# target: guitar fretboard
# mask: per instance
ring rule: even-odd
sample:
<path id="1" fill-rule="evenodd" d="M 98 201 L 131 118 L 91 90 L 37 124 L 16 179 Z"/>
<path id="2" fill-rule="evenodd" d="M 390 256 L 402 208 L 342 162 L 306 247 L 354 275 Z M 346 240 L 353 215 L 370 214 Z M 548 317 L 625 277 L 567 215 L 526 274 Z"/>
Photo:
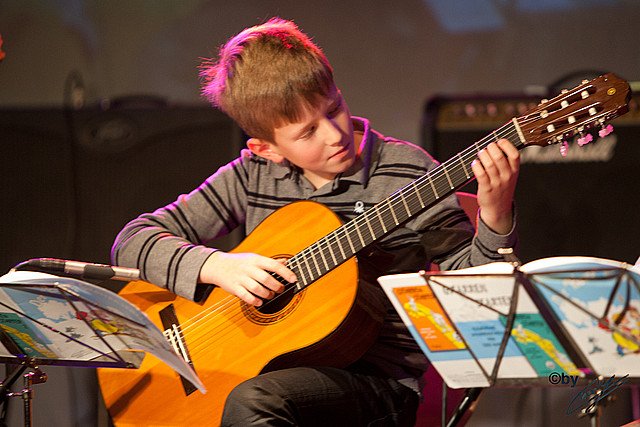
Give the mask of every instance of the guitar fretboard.
<path id="1" fill-rule="evenodd" d="M 492 133 L 378 203 L 371 208 L 301 251 L 288 260 L 287 266 L 296 274 L 298 279 L 296 286 L 300 291 L 371 244 L 399 227 L 417 215 L 451 194 L 474 178 L 471 166 L 472 162 L 478 157 L 478 153 L 491 143 L 503 138 L 507 139 L 518 149 L 524 147 L 525 140 L 517 120 L 514 119 Z"/>

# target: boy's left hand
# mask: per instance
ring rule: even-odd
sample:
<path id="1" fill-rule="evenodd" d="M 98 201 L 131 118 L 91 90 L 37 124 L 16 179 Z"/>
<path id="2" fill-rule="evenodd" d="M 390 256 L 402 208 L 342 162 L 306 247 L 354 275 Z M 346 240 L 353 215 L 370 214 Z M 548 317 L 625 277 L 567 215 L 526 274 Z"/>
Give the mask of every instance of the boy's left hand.
<path id="1" fill-rule="evenodd" d="M 508 234 L 513 226 L 512 203 L 520 165 L 520 153 L 507 139 L 501 139 L 496 143 L 490 143 L 487 148 L 480 151 L 477 159 L 471 164 L 478 183 L 478 203 L 480 207 L 480 216 L 484 223 L 495 232 L 499 234 Z"/>

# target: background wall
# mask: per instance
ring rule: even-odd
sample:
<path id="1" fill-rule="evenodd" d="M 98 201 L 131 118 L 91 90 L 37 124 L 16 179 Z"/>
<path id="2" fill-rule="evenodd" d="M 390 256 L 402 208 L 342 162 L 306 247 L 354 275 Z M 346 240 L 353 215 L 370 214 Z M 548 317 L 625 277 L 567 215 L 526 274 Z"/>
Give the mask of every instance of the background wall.
<path id="1" fill-rule="evenodd" d="M 36 129 L 29 137 L 0 135 L 2 169 L 0 243 L 3 270 L 31 256 L 62 257 L 91 254 L 91 260 L 102 261 L 108 256 L 110 242 L 95 243 L 93 248 L 78 252 L 56 243 L 70 239 L 68 230 L 56 230 L 45 221 L 70 221 L 62 210 L 81 199 L 66 190 L 82 191 L 99 177 L 118 172 L 118 154 L 89 152 L 81 146 L 71 160 L 83 162 L 84 168 L 69 171 L 69 152 L 64 151 L 70 134 L 64 113 L 82 106 L 76 124 L 93 111 L 119 112 L 131 117 L 150 134 L 167 120 L 144 122 L 138 110 L 207 109 L 199 94 L 198 67 L 203 58 L 212 57 L 230 35 L 275 15 L 293 20 L 323 48 L 335 70 L 336 80 L 354 114 L 371 118 L 374 127 L 385 134 L 421 143 L 423 105 L 433 96 L 540 94 L 560 79 L 576 71 L 614 72 L 629 81 L 640 81 L 640 2 L 636 0 L 453 0 L 356 1 L 246 0 L 239 2 L 208 0 L 0 0 L 0 32 L 6 57 L 0 65 L 0 113 L 5 123 L 16 124 L 8 115 L 45 111 L 31 121 Z M 97 422 L 96 388 L 90 373 L 55 368 L 49 384 L 36 386 L 35 425 L 90 425 Z M 171 194 L 188 191 L 240 147 L 236 131 L 224 124 L 225 147 L 221 155 L 213 138 L 211 151 L 181 188 L 170 188 Z M 111 199 L 94 198 L 70 214 L 107 215 Z M 630 231 L 625 244 L 634 245 L 638 221 L 637 211 L 625 212 L 624 221 Z M 552 412 L 530 425 L 567 424 L 567 419 Z M 148 105 L 130 104 L 114 111 L 118 100 L 133 98 Z M 130 165 L 147 177 L 155 164 Z M 638 194 L 638 181 L 626 181 L 630 198 Z M 31 236 L 35 230 L 40 238 L 15 243 L 14 236 Z M 150 209 L 165 201 L 165 193 L 148 201 Z M 547 398 L 530 400 L 531 407 L 544 408 Z M 173 157 L 172 148 L 163 143 L 164 158 Z M 623 260 L 633 262 L 638 254 L 627 251 Z M 618 217 L 615 202 L 610 205 L 612 222 Z M 109 219 L 109 227 L 124 221 L 120 216 Z M 205 148 L 193 141 L 195 156 Z M 502 416 L 487 411 L 484 420 Z M 150 179 L 148 187 L 166 187 Z M 127 182 L 120 180 L 116 187 L 126 190 Z M 21 416 L 18 402 L 12 416 Z M 18 191 L 16 182 L 28 182 Z M 29 253 L 28 248 L 47 248 Z M 159 151 L 142 143 L 151 152 Z M 185 147 L 176 145 L 176 154 Z M 48 240 L 49 246 L 37 246 Z"/>
<path id="2" fill-rule="evenodd" d="M 90 104 L 105 98 L 144 93 L 162 96 L 175 103 L 200 103 L 197 71 L 201 58 L 214 56 L 218 47 L 239 30 L 275 15 L 295 20 L 325 51 L 335 69 L 337 81 L 353 113 L 370 118 L 380 132 L 417 142 L 421 109 L 426 98 L 433 94 L 490 93 L 520 92 L 529 87 L 544 87 L 570 72 L 595 69 L 615 72 L 625 79 L 640 80 L 639 27 L 640 4 L 633 0 L 461 0 L 347 1 L 245 0 L 240 3 L 206 0 L 117 0 L 105 1 L 56 0 L 3 0 L 0 4 L 0 28 L 7 56 L 0 69 L 0 106 L 62 105 L 66 80 L 74 70 L 79 72 L 86 88 L 85 103 Z"/>

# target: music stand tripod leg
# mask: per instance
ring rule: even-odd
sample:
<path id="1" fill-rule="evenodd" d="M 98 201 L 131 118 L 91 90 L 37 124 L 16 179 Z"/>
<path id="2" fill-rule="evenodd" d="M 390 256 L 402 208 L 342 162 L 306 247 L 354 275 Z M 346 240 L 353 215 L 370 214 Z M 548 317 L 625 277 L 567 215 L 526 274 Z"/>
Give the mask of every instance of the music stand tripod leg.
<path id="1" fill-rule="evenodd" d="M 469 409 L 471 405 L 475 402 L 483 389 L 483 388 L 478 387 L 466 389 L 464 396 L 452 414 L 447 424 L 447 427 L 454 427 L 461 421 L 463 417 Z"/>
<path id="2" fill-rule="evenodd" d="M 33 394 L 32 385 L 46 382 L 47 377 L 46 373 L 42 372 L 37 366 L 31 366 L 27 363 L 26 363 L 17 366 L 0 385 L 0 403 L 5 402 L 7 398 L 19 396 L 23 398 L 24 418 L 24 423 L 25 427 L 32 427 L 32 404 Z M 24 387 L 20 392 L 14 393 L 10 392 L 10 388 L 17 379 L 28 367 L 32 368 L 34 370 L 23 375 L 23 381 Z"/>
<path id="3" fill-rule="evenodd" d="M 17 365 L 7 376 L 0 384 L 0 404 L 4 403 L 7 399 L 7 398 L 11 396 L 10 388 L 20 375 L 24 372 L 27 367 L 26 365 Z"/>
<path id="4" fill-rule="evenodd" d="M 36 366 L 33 372 L 30 372 L 24 375 L 24 388 L 20 394 L 22 395 L 24 408 L 24 422 L 25 427 L 32 427 L 32 404 L 33 394 L 32 385 L 46 382 L 48 376 Z"/>

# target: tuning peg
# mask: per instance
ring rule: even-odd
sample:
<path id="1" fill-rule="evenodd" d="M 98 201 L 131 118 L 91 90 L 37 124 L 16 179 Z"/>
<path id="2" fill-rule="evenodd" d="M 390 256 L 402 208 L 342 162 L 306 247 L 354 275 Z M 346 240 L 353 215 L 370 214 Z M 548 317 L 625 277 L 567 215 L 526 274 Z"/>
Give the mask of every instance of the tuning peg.
<path id="1" fill-rule="evenodd" d="M 581 132 L 581 136 L 578 138 L 577 142 L 579 146 L 583 146 L 592 141 L 593 141 L 593 136 L 590 134 L 582 134 Z"/>
<path id="2" fill-rule="evenodd" d="M 564 157 L 567 155 L 568 149 L 568 143 L 565 141 L 563 141 L 560 146 L 560 152 L 563 157 Z"/>
<path id="3" fill-rule="evenodd" d="M 599 133 L 598 133 L 601 138 L 606 136 L 612 133 L 613 131 L 613 126 L 609 124 L 605 128 L 603 125 L 602 129 L 599 130 Z"/>

